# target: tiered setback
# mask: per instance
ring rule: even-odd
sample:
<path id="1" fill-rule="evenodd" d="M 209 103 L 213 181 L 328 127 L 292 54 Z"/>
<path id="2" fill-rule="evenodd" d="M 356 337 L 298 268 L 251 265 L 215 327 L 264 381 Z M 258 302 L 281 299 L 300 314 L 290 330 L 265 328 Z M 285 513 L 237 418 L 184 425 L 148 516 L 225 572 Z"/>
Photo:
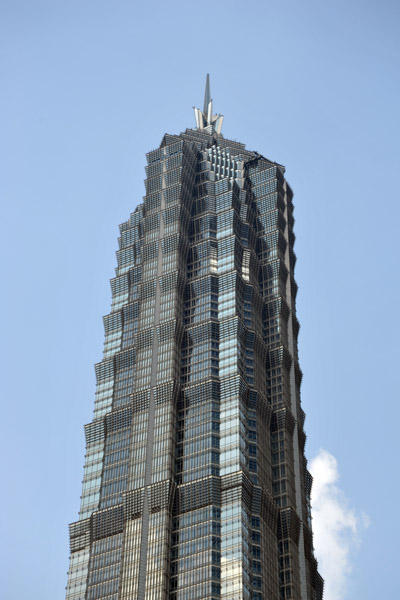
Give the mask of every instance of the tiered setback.
<path id="1" fill-rule="evenodd" d="M 120 228 L 117 273 L 112 282 L 112 311 L 104 320 L 106 334 L 103 361 L 96 366 L 97 388 L 93 422 L 86 426 L 87 450 L 79 521 L 70 525 L 71 555 L 66 600 L 277 600 L 282 599 L 321 600 L 323 585 L 313 553 L 310 514 L 311 479 L 304 455 L 304 414 L 300 406 L 301 373 L 297 354 L 298 323 L 295 315 L 294 244 L 292 193 L 284 178 L 284 168 L 211 130 L 188 130 L 179 136 L 165 135 L 160 148 L 148 154 L 145 200 Z"/>

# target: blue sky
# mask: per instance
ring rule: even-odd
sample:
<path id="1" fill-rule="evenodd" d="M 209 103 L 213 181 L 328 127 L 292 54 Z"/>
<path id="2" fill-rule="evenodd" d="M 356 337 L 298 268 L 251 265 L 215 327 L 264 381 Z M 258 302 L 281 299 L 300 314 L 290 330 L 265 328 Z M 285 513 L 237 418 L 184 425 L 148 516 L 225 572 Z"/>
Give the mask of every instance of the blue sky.
<path id="1" fill-rule="evenodd" d="M 316 501 L 319 515 L 332 515 L 333 530 L 320 532 L 326 577 L 331 581 L 327 600 L 372 600 L 394 594 L 399 517 L 396 502 L 399 493 L 397 428 L 399 419 L 398 356 L 399 235 L 398 228 L 400 4 L 392 0 L 339 0 L 333 4 L 316 0 L 244 3 L 235 1 L 116 1 L 3 0 L 0 6 L 0 164 L 3 345 L 1 362 L 3 387 L 1 453 L 3 493 L 1 498 L 2 594 L 6 600 L 63 598 L 68 564 L 68 523 L 77 519 L 84 452 L 83 424 L 91 421 L 95 384 L 93 364 L 101 359 L 103 337 L 102 316 L 110 312 L 109 280 L 115 272 L 118 228 L 144 196 L 145 153 L 158 146 L 164 133 L 177 133 L 195 125 L 191 106 L 202 106 L 205 75 L 209 71 L 215 110 L 225 115 L 223 133 L 287 167 L 287 177 L 295 192 L 298 314 L 301 323 L 300 358 L 303 371 L 302 400 L 306 414 L 307 454 L 319 478 Z"/>

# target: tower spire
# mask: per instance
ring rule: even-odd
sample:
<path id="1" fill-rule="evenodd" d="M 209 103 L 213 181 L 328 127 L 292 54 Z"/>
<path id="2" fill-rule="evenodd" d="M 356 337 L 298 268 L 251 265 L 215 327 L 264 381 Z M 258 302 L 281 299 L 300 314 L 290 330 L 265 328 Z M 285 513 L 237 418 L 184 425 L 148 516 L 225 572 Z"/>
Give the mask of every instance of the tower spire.
<path id="1" fill-rule="evenodd" d="M 213 100 L 211 100 L 210 87 L 210 81 L 209 74 L 207 74 L 206 79 L 206 83 L 204 100 L 204 104 L 203 113 L 207 115 L 209 103 Z"/>
<path id="2" fill-rule="evenodd" d="M 209 74 L 207 74 L 206 81 L 203 112 L 199 108 L 194 108 L 197 129 L 204 129 L 211 133 L 215 131 L 219 134 L 222 128 L 223 116 L 219 114 L 213 116 L 213 104 L 210 91 L 210 81 Z"/>

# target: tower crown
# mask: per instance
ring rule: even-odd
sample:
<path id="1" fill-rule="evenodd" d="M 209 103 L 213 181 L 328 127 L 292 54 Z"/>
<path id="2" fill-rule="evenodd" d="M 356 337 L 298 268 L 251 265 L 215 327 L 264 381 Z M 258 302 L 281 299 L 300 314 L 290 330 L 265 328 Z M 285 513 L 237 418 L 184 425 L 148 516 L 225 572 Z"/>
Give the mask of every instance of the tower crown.
<path id="1" fill-rule="evenodd" d="M 224 116 L 219 114 L 213 116 L 213 103 L 210 92 L 210 83 L 209 74 L 207 74 L 205 92 L 203 111 L 194 107 L 196 123 L 196 129 L 209 131 L 211 133 L 215 131 L 219 134 L 221 130 Z"/>

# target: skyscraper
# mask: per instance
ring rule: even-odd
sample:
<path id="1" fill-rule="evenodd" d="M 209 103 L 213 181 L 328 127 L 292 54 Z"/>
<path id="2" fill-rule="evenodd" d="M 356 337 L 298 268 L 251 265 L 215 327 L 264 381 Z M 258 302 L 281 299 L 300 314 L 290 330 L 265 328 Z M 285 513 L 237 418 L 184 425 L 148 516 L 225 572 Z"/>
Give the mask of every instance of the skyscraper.
<path id="1" fill-rule="evenodd" d="M 120 229 L 116 276 L 111 280 L 112 308 L 104 319 L 105 339 L 103 360 L 95 366 L 97 385 L 93 421 L 85 427 L 87 449 L 79 520 L 70 525 L 71 556 L 66 600 L 236 600 L 321 599 L 323 586 L 313 551 L 310 508 L 311 479 L 304 454 L 304 415 L 300 403 L 301 372 L 297 353 L 298 324 L 295 307 L 296 292 L 292 192 L 284 177 L 284 167 L 221 135 L 222 115 L 213 115 L 208 75 L 203 110 L 195 109 L 196 127 L 178 135 L 165 135 L 159 148 L 147 154 L 146 196 Z"/>

